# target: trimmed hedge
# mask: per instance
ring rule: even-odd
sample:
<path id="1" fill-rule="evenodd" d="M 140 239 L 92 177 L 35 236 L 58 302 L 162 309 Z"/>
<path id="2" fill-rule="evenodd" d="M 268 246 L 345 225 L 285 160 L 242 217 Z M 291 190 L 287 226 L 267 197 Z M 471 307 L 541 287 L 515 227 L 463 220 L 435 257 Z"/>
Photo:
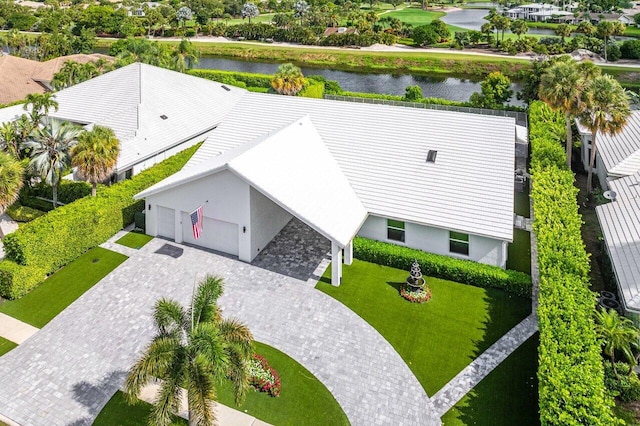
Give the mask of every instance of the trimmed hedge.
<path id="1" fill-rule="evenodd" d="M 307 79 L 307 82 L 301 91 L 296 95 L 298 96 L 310 98 L 317 98 L 322 99 L 324 95 L 324 86 L 325 88 L 324 82 Z"/>
<path id="2" fill-rule="evenodd" d="M 457 259 L 446 256 L 430 253 L 419 250 L 360 237 L 356 237 L 353 242 L 354 256 L 359 259 L 370 262 L 409 271 L 412 264 L 416 258 L 424 275 L 453 281 L 481 287 L 499 288 L 510 293 L 525 297 L 531 297 L 532 285 L 530 276 L 517 271 L 507 270 L 493 266 L 462 259 Z"/>
<path id="3" fill-rule="evenodd" d="M 200 145 L 196 145 L 144 171 L 130 179 L 106 188 L 95 197 L 85 197 L 65 206 L 57 208 L 49 213 L 26 224 L 4 239 L 6 258 L 18 264 L 30 267 L 27 271 L 16 271 L 15 267 L 9 266 L 10 273 L 0 274 L 0 290 L 2 295 L 9 298 L 20 297 L 41 281 L 43 275 L 51 273 L 75 259 L 86 251 L 104 242 L 119 230 L 133 222 L 135 213 L 144 209 L 144 200 L 133 200 L 134 195 L 180 170 Z M 24 278 L 29 284 L 21 283 Z"/>
<path id="4" fill-rule="evenodd" d="M 35 209 L 27 206 L 23 206 L 18 203 L 14 203 L 13 205 L 6 209 L 6 213 L 14 220 L 18 222 L 29 222 L 45 214 L 45 212 L 40 210 Z"/>
<path id="5" fill-rule="evenodd" d="M 89 183 L 82 181 L 72 181 L 64 179 L 59 183 L 57 196 L 59 202 L 67 204 L 91 194 L 91 186 Z M 22 192 L 21 197 L 40 197 L 50 199 L 52 199 L 52 187 L 44 183 L 40 183 L 31 187 L 25 187 Z M 97 189 L 101 190 L 104 185 L 99 185 Z"/>
<path id="6" fill-rule="evenodd" d="M 14 262 L 7 260 L 3 260 L 0 264 L 0 295 L 5 298 L 11 300 L 19 298 L 23 296 L 42 282 L 46 277 L 46 272 L 43 268 L 36 266 L 25 266 L 19 265 Z"/>
<path id="7" fill-rule="evenodd" d="M 532 196 L 535 215 L 534 228 L 537 240 L 540 281 L 538 314 L 540 336 L 538 377 L 539 381 L 539 404 L 541 425 L 576 425 L 606 426 L 620 424 L 612 412 L 613 400 L 605 388 L 601 349 L 594 327 L 595 294 L 589 290 L 589 257 L 585 250 L 581 234 L 582 219 L 579 215 L 573 173 L 567 168 L 564 150 L 564 118 L 562 114 L 551 111 L 544 103 L 538 101 L 530 104 L 529 115 L 531 149 Z"/>
<path id="8" fill-rule="evenodd" d="M 194 76 L 219 82 L 223 84 L 229 84 L 238 87 L 260 87 L 271 88 L 271 83 L 272 75 L 264 74 L 219 70 L 193 69 L 188 71 L 188 73 Z"/>

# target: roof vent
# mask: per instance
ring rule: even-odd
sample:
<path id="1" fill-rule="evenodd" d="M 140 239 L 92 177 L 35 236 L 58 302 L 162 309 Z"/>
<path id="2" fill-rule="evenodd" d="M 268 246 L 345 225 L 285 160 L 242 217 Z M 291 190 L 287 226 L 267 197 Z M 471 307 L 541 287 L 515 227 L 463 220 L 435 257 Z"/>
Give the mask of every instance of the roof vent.
<path id="1" fill-rule="evenodd" d="M 604 191 L 602 195 L 603 195 L 603 197 L 609 200 L 614 201 L 616 200 L 617 194 L 615 191 L 609 190 L 608 191 Z"/>
<path id="2" fill-rule="evenodd" d="M 429 150 L 428 153 L 426 160 L 426 162 L 435 163 L 437 152 L 436 150 Z"/>
<path id="3" fill-rule="evenodd" d="M 222 88 L 227 91 L 230 91 L 231 89 L 225 85 L 221 85 Z"/>
<path id="4" fill-rule="evenodd" d="M 167 120 L 168 118 L 169 117 L 168 116 L 164 115 L 164 114 L 159 117 L 163 120 Z"/>

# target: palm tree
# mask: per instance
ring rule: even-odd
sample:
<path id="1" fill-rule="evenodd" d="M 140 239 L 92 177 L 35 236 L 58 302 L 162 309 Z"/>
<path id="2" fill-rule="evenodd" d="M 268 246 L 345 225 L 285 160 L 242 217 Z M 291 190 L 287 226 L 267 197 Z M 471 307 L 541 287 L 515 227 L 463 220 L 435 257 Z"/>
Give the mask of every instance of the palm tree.
<path id="1" fill-rule="evenodd" d="M 19 159 L 20 152 L 19 147 L 19 136 L 17 126 L 14 122 L 5 122 L 0 128 L 0 149 L 7 152 L 17 159 Z"/>
<path id="2" fill-rule="evenodd" d="M 116 165 L 120 150 L 119 142 L 112 129 L 101 126 L 95 126 L 92 130 L 81 133 L 78 137 L 77 143 L 71 150 L 72 165 L 77 167 L 78 175 L 92 184 L 92 196 L 96 195 L 97 183 L 106 180 L 112 172 Z"/>
<path id="3" fill-rule="evenodd" d="M 22 144 L 21 148 L 30 150 L 31 159 L 29 163 L 29 167 L 32 173 L 39 175 L 48 185 L 52 186 L 53 207 L 56 208 L 57 204 L 57 187 L 60 180 L 62 172 L 70 165 L 70 149 L 75 145 L 77 136 L 82 132 L 81 128 L 69 122 L 63 122 L 59 120 L 52 119 L 34 129 L 26 141 Z"/>
<path id="4" fill-rule="evenodd" d="M 605 74 L 596 77 L 588 81 L 582 94 L 583 110 L 579 116 L 581 123 L 592 132 L 590 160 L 587 181 L 587 192 L 592 193 L 592 177 L 595 164 L 597 145 L 597 136 L 599 132 L 609 135 L 614 135 L 621 132 L 630 114 L 629 98 L 627 93 L 615 79 L 609 75 Z"/>
<path id="5" fill-rule="evenodd" d="M 197 50 L 189 40 L 183 38 L 179 45 L 173 50 L 171 55 L 174 66 L 174 70 L 180 72 L 186 72 L 186 70 L 192 68 L 193 65 L 198 63 L 198 58 L 199 54 Z"/>
<path id="6" fill-rule="evenodd" d="M 55 94 L 50 92 L 40 94 L 37 93 L 33 94 L 29 94 L 25 99 L 26 101 L 23 108 L 26 111 L 30 111 L 30 116 L 31 122 L 35 125 L 40 122 L 41 118 L 48 115 L 49 111 L 52 109 L 58 110 L 59 105 L 55 98 Z"/>
<path id="7" fill-rule="evenodd" d="M 550 67 L 542 76 L 539 91 L 539 98 L 546 102 L 552 109 L 561 111 L 565 114 L 566 130 L 566 150 L 567 164 L 570 169 L 571 166 L 572 142 L 572 134 L 571 119 L 572 115 L 578 114 L 582 106 L 580 100 L 580 96 L 586 83 L 585 80 L 579 71 L 575 62 L 571 61 L 569 62 L 559 62 Z"/>
<path id="8" fill-rule="evenodd" d="M 8 153 L 0 152 L 0 213 L 4 213 L 7 207 L 11 206 L 18 198 L 19 192 L 23 185 L 23 177 L 24 171 L 23 167 L 19 161 Z"/>
<path id="9" fill-rule="evenodd" d="M 639 330 L 634 326 L 632 321 L 627 318 L 621 316 L 613 309 L 608 310 L 602 309 L 596 311 L 595 315 L 596 323 L 596 330 L 602 339 L 603 351 L 610 358 L 615 373 L 617 374 L 615 363 L 615 351 L 617 350 L 621 352 L 630 365 L 636 365 L 636 359 L 633 353 L 633 349 L 638 349 Z"/>
<path id="10" fill-rule="evenodd" d="M 216 302 L 223 291 L 223 279 L 208 275 L 197 285 L 190 309 L 185 309 L 175 300 L 160 299 L 154 307 L 154 320 L 157 333 L 141 357 L 131 368 L 125 383 L 125 392 L 130 402 L 134 402 L 146 384 L 156 379 L 161 379 L 162 383 L 157 400 L 151 414 L 151 423 L 165 426 L 171 422 L 171 413 L 178 408 L 182 385 L 187 389 L 187 401 L 190 425 L 212 425 L 215 421 L 215 414 L 212 410 L 212 402 L 215 398 L 215 383 L 228 377 L 233 380 L 236 403 L 240 404 L 244 399 L 248 386 L 248 362 L 253 352 L 253 337 L 248 328 L 235 320 L 223 320 Z"/>
<path id="11" fill-rule="evenodd" d="M 278 70 L 274 76 L 271 82 L 272 87 L 280 94 L 293 96 L 297 94 L 303 87 L 305 83 L 305 80 L 300 68 L 290 63 L 286 63 L 279 66 Z"/>

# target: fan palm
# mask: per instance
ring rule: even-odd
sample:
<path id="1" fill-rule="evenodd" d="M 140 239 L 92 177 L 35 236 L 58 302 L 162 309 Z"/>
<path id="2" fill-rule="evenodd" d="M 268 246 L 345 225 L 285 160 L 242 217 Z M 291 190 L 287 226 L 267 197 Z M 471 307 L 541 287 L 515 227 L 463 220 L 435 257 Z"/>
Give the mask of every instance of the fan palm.
<path id="1" fill-rule="evenodd" d="M 25 142 L 23 142 L 21 148 L 29 150 L 31 158 L 29 165 L 30 171 L 35 174 L 40 176 L 48 185 L 52 186 L 53 207 L 57 207 L 57 187 L 64 169 L 70 165 L 70 150 L 75 145 L 77 137 L 83 130 L 79 127 L 71 123 L 52 119 L 45 124 L 41 125 L 34 129 Z"/>
<path id="2" fill-rule="evenodd" d="M 187 400 L 190 425 L 212 425 L 215 421 L 215 414 L 212 410 L 212 401 L 216 398 L 215 383 L 227 377 L 233 380 L 236 403 L 242 403 L 248 388 L 248 362 L 253 352 L 253 336 L 246 326 L 234 320 L 222 320 L 216 301 L 223 291 L 223 279 L 207 275 L 199 284 L 195 292 L 190 309 L 185 309 L 176 301 L 164 299 L 157 301 L 154 310 L 154 320 L 157 333 L 139 360 L 133 365 L 126 379 L 125 392 L 131 402 L 135 401 L 144 386 L 155 379 L 161 379 L 162 383 L 150 419 L 151 424 L 164 425 L 170 424 L 172 412 L 177 411 L 180 402 L 181 386 L 187 389 Z"/>
<path id="3" fill-rule="evenodd" d="M 274 76 L 271 82 L 272 87 L 280 94 L 293 96 L 297 94 L 303 87 L 305 83 L 305 80 L 300 68 L 290 63 L 286 63 L 279 66 L 278 70 Z"/>
<path id="4" fill-rule="evenodd" d="M 603 351 L 611 360 L 614 370 L 617 374 L 615 363 L 615 351 L 618 350 L 623 354 L 629 364 L 636 365 L 636 359 L 633 353 L 633 349 L 638 349 L 639 330 L 634 326 L 631 320 L 621 316 L 613 309 L 607 310 L 603 309 L 596 311 L 596 330 L 602 339 Z"/>
<path id="5" fill-rule="evenodd" d="M 581 110 L 582 105 L 580 97 L 586 82 L 582 75 L 579 71 L 575 62 L 559 62 L 550 67 L 542 76 L 539 91 L 539 97 L 549 105 L 552 109 L 561 111 L 565 114 L 566 132 L 566 149 L 567 165 L 571 167 L 572 136 L 571 119 L 572 115 L 578 114 Z"/>
<path id="6" fill-rule="evenodd" d="M 587 181 L 587 192 L 592 193 L 592 177 L 595 164 L 597 145 L 597 137 L 599 133 L 614 135 L 622 131 L 630 114 L 629 97 L 627 93 L 615 79 L 609 75 L 600 75 L 588 81 L 582 94 L 583 110 L 579 116 L 582 124 L 592 132 L 590 160 Z"/>
<path id="7" fill-rule="evenodd" d="M 0 213 L 2 213 L 17 200 L 20 190 L 23 185 L 23 176 L 24 172 L 23 167 L 19 161 L 11 155 L 5 152 L 0 152 Z"/>
<path id="8" fill-rule="evenodd" d="M 78 137 L 77 144 L 72 148 L 71 152 L 72 166 L 77 167 L 78 175 L 92 184 L 92 196 L 96 195 L 97 183 L 106 180 L 112 172 L 116 165 L 120 150 L 120 144 L 113 131 L 109 128 L 101 126 L 95 126 L 92 130 L 81 133 Z"/>

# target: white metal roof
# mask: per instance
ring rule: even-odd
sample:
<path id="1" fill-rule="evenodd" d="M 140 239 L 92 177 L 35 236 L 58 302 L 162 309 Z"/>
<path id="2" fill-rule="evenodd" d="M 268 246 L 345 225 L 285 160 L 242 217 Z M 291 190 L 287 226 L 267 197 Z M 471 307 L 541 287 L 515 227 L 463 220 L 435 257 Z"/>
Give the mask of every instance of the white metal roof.
<path id="1" fill-rule="evenodd" d="M 609 253 L 623 302 L 626 308 L 631 311 L 640 312 L 640 172 L 636 174 L 608 182 L 611 190 L 616 192 L 616 200 L 596 208 L 597 215 L 602 229 L 605 243 Z"/>
<path id="2" fill-rule="evenodd" d="M 73 86 L 56 93 L 55 98 L 59 104 L 59 110 L 49 112 L 51 117 L 84 124 L 98 124 L 112 128 L 121 142 L 121 151 L 116 170 L 122 171 L 147 158 L 213 129 L 229 111 L 246 90 L 232 86 L 228 87 L 216 82 L 144 64 L 135 63 Z M 13 110 L 0 110 L 0 117 L 16 115 Z"/>
<path id="3" fill-rule="evenodd" d="M 143 198 L 171 187 L 183 185 L 191 181 L 217 172 L 224 169 L 231 171 L 279 205 L 326 237 L 344 247 L 355 235 L 366 218 L 367 212 L 313 125 L 308 115 L 273 133 L 265 135 L 222 154 L 202 161 L 193 167 L 187 168 L 139 194 L 135 198 Z"/>
<path id="4" fill-rule="evenodd" d="M 304 115 L 308 115 L 323 140 L 369 213 L 442 228 L 511 241 L 513 234 L 513 178 L 516 131 L 514 118 L 487 116 L 455 112 L 273 95 L 247 92 L 184 168 L 195 166 L 206 159 L 281 128 Z M 438 150 L 435 163 L 426 163 L 428 150 Z"/>

